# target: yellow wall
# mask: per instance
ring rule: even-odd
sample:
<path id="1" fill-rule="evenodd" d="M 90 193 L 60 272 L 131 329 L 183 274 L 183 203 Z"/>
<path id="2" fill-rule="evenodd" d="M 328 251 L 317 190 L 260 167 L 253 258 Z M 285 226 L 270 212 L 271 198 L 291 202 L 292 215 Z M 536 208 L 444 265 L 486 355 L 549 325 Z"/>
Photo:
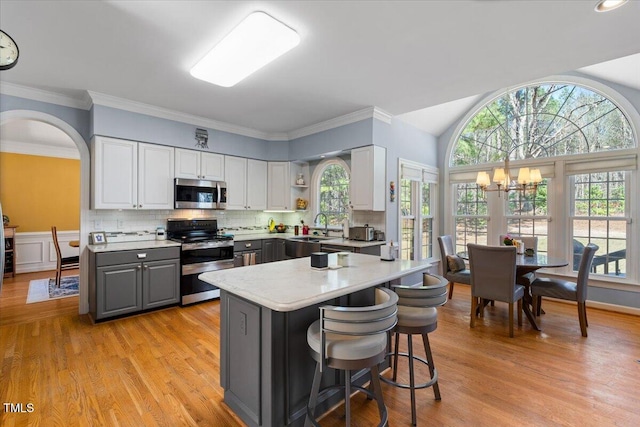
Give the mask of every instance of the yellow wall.
<path id="1" fill-rule="evenodd" d="M 71 230 L 79 230 L 80 196 L 80 160 L 37 156 L 0 152 L 0 200 L 2 204 L 3 214 L 9 216 L 12 225 L 19 225 L 17 232 L 27 232 L 50 231 L 53 225 L 57 226 L 58 231 Z"/>

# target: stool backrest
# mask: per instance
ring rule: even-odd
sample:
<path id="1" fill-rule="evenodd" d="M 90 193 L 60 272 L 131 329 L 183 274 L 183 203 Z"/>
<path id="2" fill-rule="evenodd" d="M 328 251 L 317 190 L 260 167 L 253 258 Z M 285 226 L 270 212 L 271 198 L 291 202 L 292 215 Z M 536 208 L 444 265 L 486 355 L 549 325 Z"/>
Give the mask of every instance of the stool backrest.
<path id="1" fill-rule="evenodd" d="M 402 306 L 423 307 L 437 307 L 445 304 L 447 300 L 447 288 L 448 280 L 441 276 L 425 273 L 423 276 L 423 286 L 395 286 L 394 290 L 399 296 L 398 305 Z"/>
<path id="2" fill-rule="evenodd" d="M 385 288 L 375 288 L 375 305 L 370 306 L 356 307 L 326 306 L 320 307 L 321 329 L 326 332 L 348 335 L 369 335 L 387 332 L 393 328 L 397 321 L 397 308 L 398 296 L 390 290 Z"/>

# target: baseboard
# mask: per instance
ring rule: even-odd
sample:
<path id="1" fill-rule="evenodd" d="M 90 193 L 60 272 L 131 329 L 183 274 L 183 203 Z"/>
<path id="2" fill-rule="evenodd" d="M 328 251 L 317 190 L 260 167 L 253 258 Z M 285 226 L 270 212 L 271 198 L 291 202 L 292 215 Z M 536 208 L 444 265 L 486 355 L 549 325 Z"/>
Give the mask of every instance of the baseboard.
<path id="1" fill-rule="evenodd" d="M 640 308 L 631 307 L 612 304 L 595 301 L 586 300 L 587 308 L 593 308 L 608 311 L 639 316 L 640 316 Z M 545 299 L 551 300 L 555 302 L 563 303 L 567 304 L 576 305 L 576 302 L 572 301 L 565 300 L 552 298 L 548 297 L 542 297 Z"/>

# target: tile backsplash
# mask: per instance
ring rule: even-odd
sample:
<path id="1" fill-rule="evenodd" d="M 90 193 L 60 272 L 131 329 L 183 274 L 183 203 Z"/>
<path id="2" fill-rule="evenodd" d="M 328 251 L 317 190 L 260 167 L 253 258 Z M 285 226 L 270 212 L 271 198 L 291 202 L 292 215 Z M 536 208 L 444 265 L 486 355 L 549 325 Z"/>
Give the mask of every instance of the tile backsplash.
<path id="1" fill-rule="evenodd" d="M 218 227 L 236 234 L 247 234 L 267 230 L 269 219 L 273 218 L 276 223 L 284 223 L 292 230 L 295 225 L 300 225 L 301 220 L 313 227 L 314 214 L 307 212 L 280 213 L 256 211 L 202 210 L 176 209 L 178 210 L 152 210 L 148 211 L 136 210 L 89 210 L 89 217 L 90 231 L 105 231 L 109 233 L 128 233 L 142 231 L 154 231 L 159 227 L 166 227 L 167 218 L 198 218 L 213 217 L 218 220 Z M 367 224 L 377 229 L 384 230 L 385 218 L 384 212 L 363 212 L 357 211 L 353 213 L 352 225 L 359 225 Z"/>

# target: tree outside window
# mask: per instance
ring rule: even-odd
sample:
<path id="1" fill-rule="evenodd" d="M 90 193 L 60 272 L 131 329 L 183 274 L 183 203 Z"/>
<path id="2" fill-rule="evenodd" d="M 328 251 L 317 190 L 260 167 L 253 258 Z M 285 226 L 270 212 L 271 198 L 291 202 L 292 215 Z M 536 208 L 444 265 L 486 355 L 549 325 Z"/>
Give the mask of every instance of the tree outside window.
<path id="1" fill-rule="evenodd" d="M 343 220 L 349 218 L 349 175 L 346 169 L 340 164 L 334 163 L 326 166 L 322 172 L 319 185 L 319 211 L 326 214 L 329 226 L 342 224 Z M 323 215 L 318 218 L 321 225 L 325 225 Z"/>

